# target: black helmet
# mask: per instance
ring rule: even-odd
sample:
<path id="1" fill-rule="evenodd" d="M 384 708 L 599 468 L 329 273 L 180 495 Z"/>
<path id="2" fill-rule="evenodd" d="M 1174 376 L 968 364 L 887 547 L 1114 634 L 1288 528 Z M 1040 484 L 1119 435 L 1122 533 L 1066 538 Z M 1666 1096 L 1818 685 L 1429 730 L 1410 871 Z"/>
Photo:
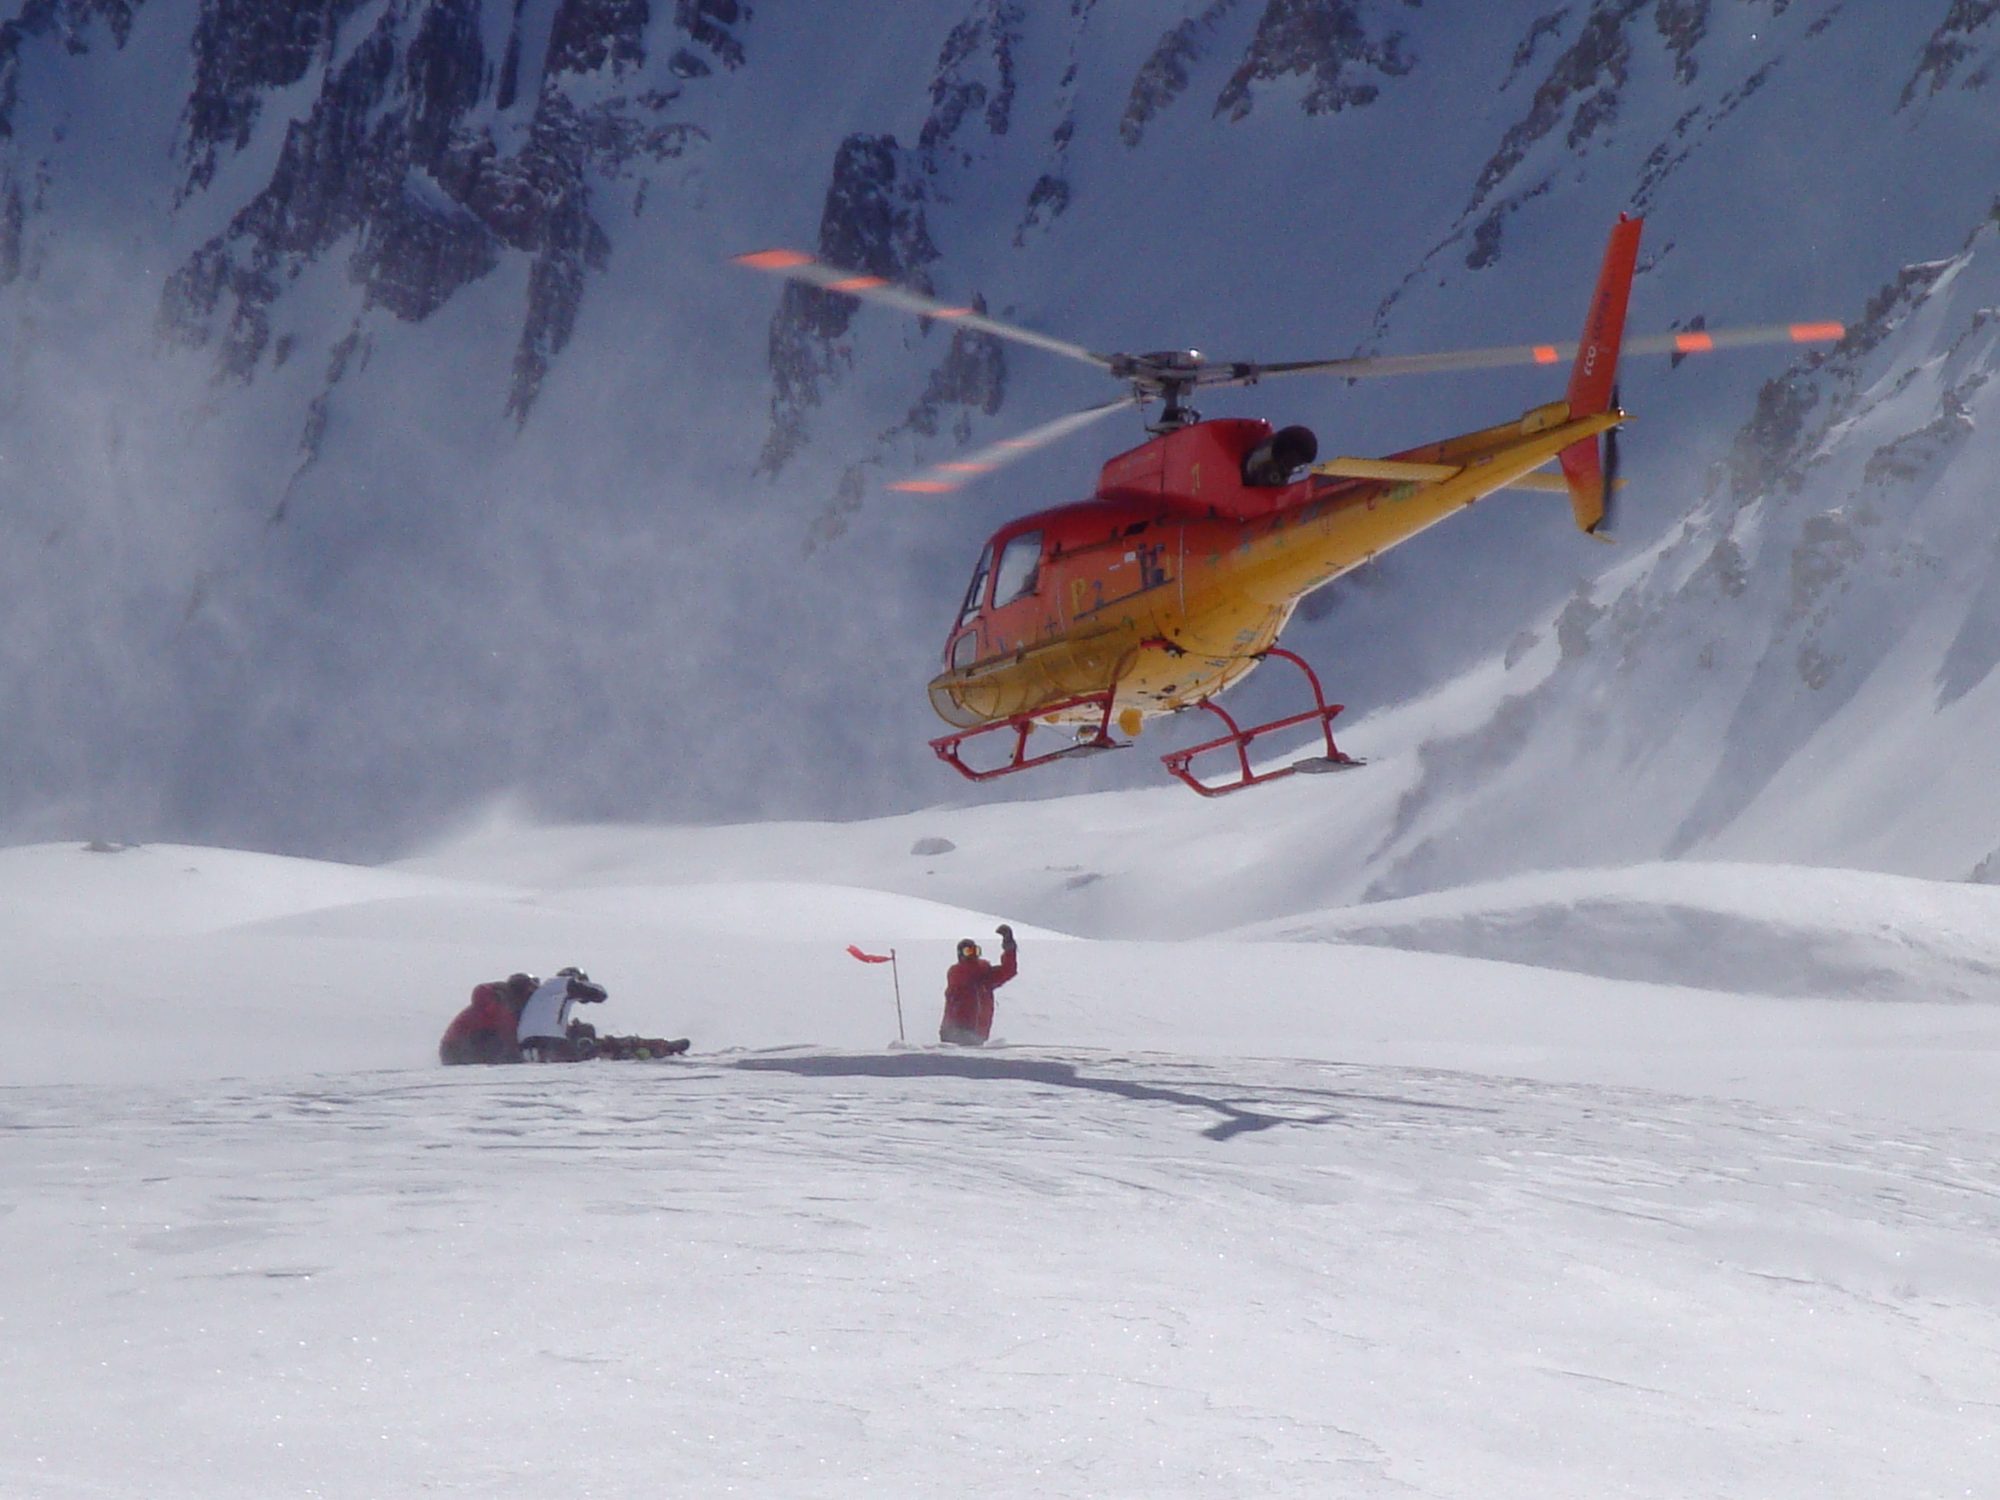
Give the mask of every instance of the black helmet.
<path id="1" fill-rule="evenodd" d="M 957 956 L 959 960 L 975 959 L 981 956 L 981 950 L 979 945 L 973 938 L 961 938 L 957 945 Z"/>

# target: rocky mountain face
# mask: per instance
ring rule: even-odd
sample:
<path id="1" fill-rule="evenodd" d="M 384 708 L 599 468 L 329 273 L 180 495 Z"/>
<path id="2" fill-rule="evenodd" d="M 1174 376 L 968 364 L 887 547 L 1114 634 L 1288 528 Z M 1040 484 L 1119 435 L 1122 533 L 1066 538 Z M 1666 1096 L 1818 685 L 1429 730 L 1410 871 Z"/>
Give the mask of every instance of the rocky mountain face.
<path id="1" fill-rule="evenodd" d="M 221 372 L 239 381 L 286 352 L 273 346 L 271 308 L 304 267 L 339 250 L 363 312 L 378 307 L 407 322 L 421 322 L 466 286 L 490 275 L 509 251 L 529 261 L 528 284 L 508 401 L 510 415 L 525 423 L 551 363 L 570 340 L 588 274 L 605 263 L 611 245 L 592 198 L 596 181 L 634 175 L 681 156 L 706 137 L 686 116 L 686 88 L 719 68 L 741 68 L 746 54 L 735 31 L 747 17 L 735 0 L 682 0 L 656 40 L 648 0 L 564 0 L 544 19 L 517 3 L 499 57 L 487 55 L 479 0 L 391 4 L 363 28 L 359 0 L 287 7 L 262 0 L 204 0 L 192 43 L 196 85 L 184 115 L 182 197 L 212 186 L 220 154 L 245 149 L 266 96 L 307 83 L 314 95 L 308 112 L 289 126 L 267 183 L 170 278 L 162 314 L 177 337 L 214 348 Z M 672 49 L 663 69 L 648 69 L 649 46 Z"/>
<path id="2" fill-rule="evenodd" d="M 2000 825 L 1985 809 L 1986 743 L 2000 705 L 2000 526 L 1988 484 L 2000 349 L 2000 203 L 1954 257 L 1904 269 L 1872 299 L 1840 345 L 1764 391 L 1691 513 L 1643 557 L 1581 588 L 1542 633 L 1515 643 L 1512 682 L 1485 723 L 1429 745 L 1376 866 L 1375 895 L 1424 889 L 1439 881 L 1522 868 L 1553 850 L 1606 863 L 1657 855 L 1865 862 L 1946 878 L 1993 878 Z M 1553 777 L 1568 795 L 1535 797 L 1531 836 L 1524 795 Z"/>
<path id="3" fill-rule="evenodd" d="M 1975 717 L 1994 650 L 1976 509 L 1956 509 L 1986 393 L 1976 285 L 2000 153 L 1989 126 L 2000 11 L 1990 0 L 1577 0 L 1527 11 L 1388 0 L 944 0 L 784 11 L 743 0 L 20 0 L 0 27 L 0 321 L 16 383 L 0 395 L 0 482 L 36 550 L 5 564 L 10 722 L 0 830 L 204 837 L 370 852 L 502 793 L 553 816 L 849 813 L 956 794 L 929 760 L 920 682 L 979 538 L 1007 514 L 1076 496 L 1124 433 L 1028 463 L 949 510 L 884 498 L 884 480 L 1112 392 L 1024 351 L 727 269 L 730 253 L 783 242 L 1108 349 L 1200 344 L 1265 358 L 1570 336 L 1605 223 L 1621 209 L 1650 217 L 1634 319 L 1658 327 L 1862 313 L 1852 339 L 1826 359 L 1634 370 L 1626 542 L 1617 554 L 1570 550 L 1541 511 L 1497 505 L 1334 587 L 1301 622 L 1298 644 L 1335 665 L 1356 711 L 1433 687 L 1495 650 L 1507 683 L 1478 734 L 1440 736 L 1358 860 L 1384 893 L 1518 863 L 1526 826 L 1564 828 L 1551 859 L 1770 848 L 1800 764 L 1901 659 L 1855 634 L 1905 588 L 1944 587 L 1965 606 L 1924 713 Z M 1329 416 L 1323 444 L 1383 452 L 1544 400 L 1540 387 L 1444 384 L 1246 394 L 1241 410 Z M 562 748 L 516 726 L 555 710 L 594 726 Z M 1911 342 L 1943 305 L 1961 325 L 1948 353 Z M 1914 858 L 1854 832 L 1822 857 Z M 1594 809 L 1538 822 L 1577 783 L 1599 789 Z M 1635 778 L 1673 790 L 1612 818 Z M 1143 776 L 1106 765 L 1064 788 Z"/>

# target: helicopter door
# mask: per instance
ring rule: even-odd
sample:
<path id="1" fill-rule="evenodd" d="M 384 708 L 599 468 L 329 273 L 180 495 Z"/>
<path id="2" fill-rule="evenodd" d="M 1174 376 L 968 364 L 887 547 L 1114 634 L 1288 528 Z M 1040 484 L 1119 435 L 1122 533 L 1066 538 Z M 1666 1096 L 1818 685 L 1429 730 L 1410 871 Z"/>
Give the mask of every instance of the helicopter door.
<path id="1" fill-rule="evenodd" d="M 988 649 L 995 654 L 1028 645 L 1042 633 L 1044 608 L 1038 597 L 1044 536 L 1039 529 L 1018 534 L 1006 540 L 995 562 L 992 601 L 986 624 Z"/>

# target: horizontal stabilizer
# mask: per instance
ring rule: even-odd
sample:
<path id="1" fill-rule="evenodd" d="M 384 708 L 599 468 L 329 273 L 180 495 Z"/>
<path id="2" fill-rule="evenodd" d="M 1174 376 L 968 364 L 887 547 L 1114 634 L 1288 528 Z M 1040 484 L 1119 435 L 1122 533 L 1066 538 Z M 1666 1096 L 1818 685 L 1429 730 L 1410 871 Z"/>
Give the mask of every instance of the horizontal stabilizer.
<path id="1" fill-rule="evenodd" d="M 1570 493 L 1567 479 L 1563 474 L 1537 471 L 1519 477 L 1509 483 L 1505 488 L 1557 494 L 1566 494 Z M 1617 478 L 1610 481 L 1611 490 L 1622 490 L 1627 482 L 1622 478 Z"/>
<path id="2" fill-rule="evenodd" d="M 1462 472 L 1462 466 L 1343 456 L 1312 465 L 1309 472 L 1317 476 L 1382 480 L 1400 482 L 1439 482 L 1453 478 Z"/>
<path id="3" fill-rule="evenodd" d="M 1510 483 L 1507 488 L 1568 495 L 1570 487 L 1565 477 L 1560 474 L 1534 472 L 1520 476 Z"/>
<path id="4" fill-rule="evenodd" d="M 1319 476 L 1417 483 L 1439 483 L 1456 477 L 1465 471 L 1462 466 L 1342 456 L 1313 465 L 1308 472 Z M 1509 481 L 1503 488 L 1547 493 L 1568 494 L 1571 488 L 1566 477 L 1560 473 L 1532 472 Z M 1620 479 L 1613 482 L 1613 488 L 1622 488 L 1624 481 Z"/>

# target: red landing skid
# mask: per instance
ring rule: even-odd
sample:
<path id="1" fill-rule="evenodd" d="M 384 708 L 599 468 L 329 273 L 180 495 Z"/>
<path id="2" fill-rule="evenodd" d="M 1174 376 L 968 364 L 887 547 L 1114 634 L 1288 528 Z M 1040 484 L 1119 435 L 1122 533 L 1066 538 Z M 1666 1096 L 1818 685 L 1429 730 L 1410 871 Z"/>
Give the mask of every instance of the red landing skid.
<path id="1" fill-rule="evenodd" d="M 1220 717 L 1230 730 L 1225 736 L 1161 757 L 1166 770 L 1197 792 L 1210 798 L 1299 773 L 1321 773 L 1358 767 L 1364 763 L 1339 751 L 1332 738 L 1330 722 L 1345 706 L 1326 703 L 1319 679 L 1307 662 L 1288 650 L 1274 646 L 1262 654 L 1289 660 L 1305 674 L 1316 705 L 1312 709 L 1245 729 L 1212 700 L 1199 705 Z M 986 781 L 1056 761 L 1129 747 L 1109 734 L 1116 688 L 1043 705 L 1032 715 L 1016 716 L 930 741 L 936 755 L 971 781 Z M 1309 722 L 1318 722 L 1326 744 L 1326 755 L 1306 758 L 1261 774 L 1251 769 L 1248 747 L 1261 736 Z M 1084 706 L 1100 711 L 1098 722 L 1075 743 L 1040 755 L 1027 755 L 1027 741 L 1039 718 Z M 970 740 L 1008 729 L 1016 735 L 1009 758 L 997 766 L 980 770 L 966 763 L 959 751 Z M 1234 748 L 1237 758 L 1236 778 L 1216 785 L 1204 782 L 1188 768 L 1195 758 L 1223 748 Z"/>
<path id="2" fill-rule="evenodd" d="M 933 751 L 961 774 L 974 781 L 986 781 L 1059 760 L 1128 747 L 1110 737 L 1109 728 L 1116 688 L 1050 703 L 1037 709 L 1034 716 L 1020 716 L 995 722 L 930 741 Z M 1026 755 L 1027 741 L 1037 718 L 1085 706 L 1101 711 L 1095 730 L 1067 747 L 1035 756 Z M 998 766 L 983 771 L 970 766 L 960 757 L 960 747 L 973 739 L 1002 730 L 1012 730 L 1017 736 L 1009 759 Z"/>
<path id="3" fill-rule="evenodd" d="M 1316 706 L 1312 709 L 1245 729 L 1239 726 L 1230 714 L 1210 699 L 1198 705 L 1220 717 L 1230 732 L 1221 737 L 1162 757 L 1162 764 L 1173 775 L 1203 796 L 1213 797 L 1301 773 L 1322 773 L 1359 767 L 1363 762 L 1339 752 L 1331 733 L 1331 720 L 1343 711 L 1344 705 L 1327 703 L 1318 676 L 1302 658 L 1287 649 L 1273 646 L 1262 655 L 1283 658 L 1295 664 L 1306 676 Z M 1325 740 L 1326 755 L 1303 759 L 1260 775 L 1251 768 L 1248 747 L 1261 736 L 1308 722 L 1318 722 Z M 1237 778 L 1217 784 L 1204 783 L 1188 767 L 1199 756 L 1225 748 L 1235 749 L 1238 771 Z"/>

